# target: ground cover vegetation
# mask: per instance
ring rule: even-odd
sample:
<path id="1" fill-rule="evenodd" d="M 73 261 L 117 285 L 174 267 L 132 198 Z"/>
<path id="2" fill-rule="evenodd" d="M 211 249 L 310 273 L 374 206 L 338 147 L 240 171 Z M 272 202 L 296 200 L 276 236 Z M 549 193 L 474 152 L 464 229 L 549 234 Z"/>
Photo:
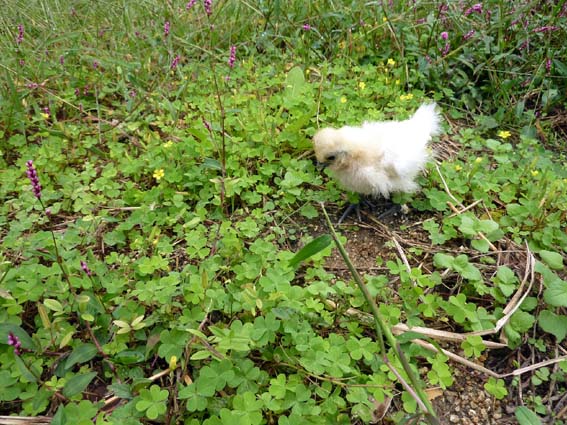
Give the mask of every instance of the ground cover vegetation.
<path id="1" fill-rule="evenodd" d="M 432 389 L 442 392 L 453 384 L 456 364 L 481 371 L 481 387 L 492 400 L 501 400 L 520 424 L 561 423 L 567 418 L 566 384 L 567 284 L 564 261 L 567 244 L 567 173 L 565 169 L 567 64 L 567 7 L 563 1 L 406 2 L 262 1 L 110 1 L 8 0 L 1 15 L 0 113 L 0 415 L 53 416 L 53 424 L 128 424 L 151 423 L 219 424 L 326 424 L 371 423 L 384 417 L 394 423 L 436 423 L 443 412 L 435 409 Z M 444 116 L 444 135 L 434 142 L 436 159 L 420 179 L 421 193 L 393 197 L 411 208 L 407 221 L 379 223 L 385 243 L 372 268 L 342 273 L 326 266 L 338 248 L 348 269 L 357 253 L 342 232 L 360 229 L 351 222 L 334 229 L 331 224 L 351 197 L 313 163 L 310 138 L 320 126 L 407 117 L 425 100 L 437 101 Z M 451 331 L 452 338 L 438 338 L 430 329 Z M 404 332 L 403 325 L 426 330 Z"/>

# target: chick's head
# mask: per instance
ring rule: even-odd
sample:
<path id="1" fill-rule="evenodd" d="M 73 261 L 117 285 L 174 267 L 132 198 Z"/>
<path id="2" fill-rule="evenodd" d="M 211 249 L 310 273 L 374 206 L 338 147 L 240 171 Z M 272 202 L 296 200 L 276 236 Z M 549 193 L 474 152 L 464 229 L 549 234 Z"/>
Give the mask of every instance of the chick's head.
<path id="1" fill-rule="evenodd" d="M 328 167 L 332 170 L 339 170 L 347 167 L 350 159 L 350 153 L 348 147 L 348 143 L 346 142 L 340 129 L 327 128 L 323 128 L 316 133 L 313 139 L 314 149 L 318 164 L 324 167 Z"/>

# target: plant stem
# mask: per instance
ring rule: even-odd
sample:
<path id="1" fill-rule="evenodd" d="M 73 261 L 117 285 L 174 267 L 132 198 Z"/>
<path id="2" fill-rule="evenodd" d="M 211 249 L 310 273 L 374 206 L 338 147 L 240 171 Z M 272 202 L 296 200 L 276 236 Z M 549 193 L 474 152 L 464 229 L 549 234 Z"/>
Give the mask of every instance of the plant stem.
<path id="1" fill-rule="evenodd" d="M 421 384 L 401 350 L 389 327 L 380 312 L 376 303 L 353 264 L 339 239 L 322 202 L 320 204 L 324 215 L 332 236 L 339 251 L 354 279 L 356 283 L 370 307 L 373 315 L 382 358 L 389 368 L 393 370 L 394 366 L 388 361 L 384 340 L 384 335 L 391 347 L 395 348 L 395 352 L 413 386 L 417 396 L 416 400 L 425 411 L 428 421 L 432 424 L 438 424 L 437 416 L 423 389 Z M 402 382 L 401 375 L 397 372 L 398 379 Z"/>

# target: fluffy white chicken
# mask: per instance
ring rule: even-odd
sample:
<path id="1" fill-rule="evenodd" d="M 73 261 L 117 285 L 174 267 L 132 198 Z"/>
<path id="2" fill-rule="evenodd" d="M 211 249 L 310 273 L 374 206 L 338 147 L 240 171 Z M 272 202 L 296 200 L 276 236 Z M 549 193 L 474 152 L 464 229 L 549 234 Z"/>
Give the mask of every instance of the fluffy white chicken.
<path id="1" fill-rule="evenodd" d="M 339 129 L 323 128 L 316 133 L 313 140 L 316 157 L 319 164 L 330 169 L 345 189 L 365 195 L 382 196 L 387 200 L 392 192 L 414 192 L 418 187 L 415 181 L 416 176 L 422 171 L 430 157 L 427 146 L 432 137 L 440 132 L 440 116 L 436 109 L 436 103 L 426 103 L 421 105 L 411 118 L 403 121 L 365 122 L 359 127 L 345 126 Z"/>

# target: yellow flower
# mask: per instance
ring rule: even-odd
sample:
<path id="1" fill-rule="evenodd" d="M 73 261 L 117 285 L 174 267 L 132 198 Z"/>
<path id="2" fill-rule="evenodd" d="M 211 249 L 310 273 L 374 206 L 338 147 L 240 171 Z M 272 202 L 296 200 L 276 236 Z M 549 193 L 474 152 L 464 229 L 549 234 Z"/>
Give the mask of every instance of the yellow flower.
<path id="1" fill-rule="evenodd" d="M 475 160 L 475 163 L 478 163 L 482 162 L 483 159 L 481 157 L 477 157 Z"/>
<path id="2" fill-rule="evenodd" d="M 394 60 L 391 58 L 390 57 L 387 61 L 387 65 L 392 66 L 394 66 L 396 64 L 395 60 Z"/>
<path id="3" fill-rule="evenodd" d="M 163 178 L 165 174 L 163 169 L 156 169 L 153 174 L 153 177 L 158 181 L 162 178 Z"/>
<path id="4" fill-rule="evenodd" d="M 510 137 L 511 135 L 510 131 L 502 130 L 497 133 L 498 137 L 503 138 L 501 139 L 506 139 Z"/>
<path id="5" fill-rule="evenodd" d="M 388 20 L 388 19 L 385 15 L 383 18 L 383 22 L 387 22 Z"/>
<path id="6" fill-rule="evenodd" d="M 340 41 L 339 44 L 339 48 L 341 49 L 345 49 L 346 46 L 346 42 L 344 41 Z"/>
<path id="7" fill-rule="evenodd" d="M 539 171 L 537 170 L 531 170 L 531 174 L 534 178 L 535 177 L 539 174 Z"/>
<path id="8" fill-rule="evenodd" d="M 170 140 L 171 141 L 168 141 L 165 143 L 163 145 L 164 148 L 170 148 L 173 144 L 174 143 Z"/>
<path id="9" fill-rule="evenodd" d="M 50 115 L 46 113 L 40 113 L 41 117 L 46 120 L 49 119 Z"/>
<path id="10" fill-rule="evenodd" d="M 461 165 L 457 164 L 457 166 L 456 164 L 454 168 L 455 170 L 456 171 L 461 171 L 462 169 Z"/>
<path id="11" fill-rule="evenodd" d="M 365 82 L 360 81 L 358 85 L 361 90 L 364 90 L 366 86 Z"/>
<path id="12" fill-rule="evenodd" d="M 344 96 L 343 95 L 340 99 L 340 102 L 344 104 L 345 103 L 347 102 L 347 98 Z"/>
<path id="13" fill-rule="evenodd" d="M 414 94 L 410 93 L 405 95 L 400 95 L 400 100 L 405 101 L 405 100 L 409 100 L 413 99 L 413 95 Z"/>
<path id="14" fill-rule="evenodd" d="M 395 79 L 395 84 L 398 85 L 400 85 L 400 81 L 398 78 L 396 81 Z"/>

